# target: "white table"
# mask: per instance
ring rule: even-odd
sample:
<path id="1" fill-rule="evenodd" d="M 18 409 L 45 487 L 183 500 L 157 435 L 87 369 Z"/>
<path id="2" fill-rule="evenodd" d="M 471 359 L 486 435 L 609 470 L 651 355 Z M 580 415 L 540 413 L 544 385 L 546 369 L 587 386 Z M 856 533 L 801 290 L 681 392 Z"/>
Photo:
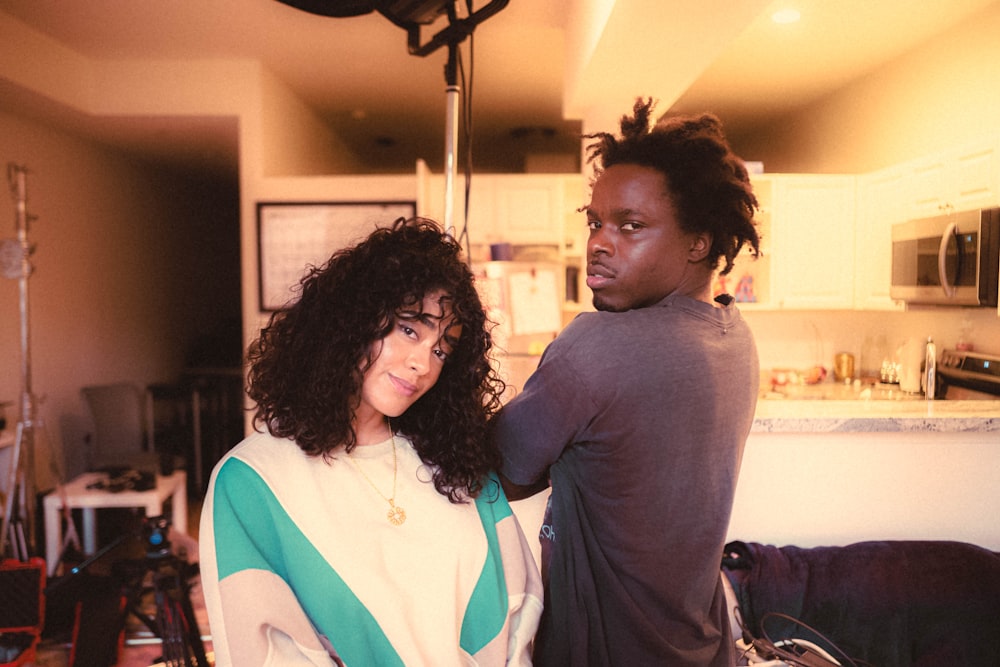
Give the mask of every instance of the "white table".
<path id="1" fill-rule="evenodd" d="M 57 489 L 46 495 L 43 501 L 44 512 L 47 570 L 50 576 L 55 572 L 61 554 L 63 537 L 61 512 L 64 495 L 68 509 L 82 509 L 83 537 L 83 550 L 86 556 L 97 552 L 97 537 L 96 510 L 103 508 L 144 508 L 147 517 L 163 515 L 163 503 L 170 498 L 172 502 L 172 527 L 181 533 L 187 534 L 187 479 L 185 470 L 176 470 L 169 476 L 156 475 L 156 487 L 146 491 L 128 491 L 113 492 L 101 489 L 91 489 L 87 486 L 108 478 L 107 473 L 95 472 L 83 473 L 64 485 L 64 494 Z"/>

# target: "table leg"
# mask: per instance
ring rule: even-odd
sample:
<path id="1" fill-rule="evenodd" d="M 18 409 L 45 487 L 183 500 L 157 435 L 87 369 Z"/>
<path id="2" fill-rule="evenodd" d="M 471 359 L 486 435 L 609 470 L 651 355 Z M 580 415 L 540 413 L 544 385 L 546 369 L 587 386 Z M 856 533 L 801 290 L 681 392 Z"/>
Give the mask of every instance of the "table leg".
<path id="1" fill-rule="evenodd" d="M 182 476 L 178 483 L 172 496 L 173 524 L 175 529 L 184 534 L 188 534 L 188 524 L 187 493 L 186 476 Z"/>
<path id="2" fill-rule="evenodd" d="M 53 576 L 59 563 L 60 553 L 62 546 L 62 534 L 61 517 L 59 507 L 51 503 L 44 503 L 44 517 L 46 552 L 46 562 L 47 572 L 49 576 Z"/>
<path id="3" fill-rule="evenodd" d="M 83 533 L 83 547 L 85 555 L 93 555 L 97 550 L 97 527 L 96 508 L 81 508 Z"/>

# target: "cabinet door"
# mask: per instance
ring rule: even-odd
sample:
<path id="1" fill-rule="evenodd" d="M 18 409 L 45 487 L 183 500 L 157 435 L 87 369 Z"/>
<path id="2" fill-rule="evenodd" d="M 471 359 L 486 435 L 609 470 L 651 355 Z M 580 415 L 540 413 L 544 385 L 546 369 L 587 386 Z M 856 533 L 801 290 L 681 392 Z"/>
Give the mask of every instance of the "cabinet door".
<path id="1" fill-rule="evenodd" d="M 540 244 L 561 246 L 564 241 L 563 235 L 562 182 L 560 178 L 541 175 L 496 176 L 495 206 L 496 210 L 495 232 L 505 241 L 518 245 Z"/>
<path id="2" fill-rule="evenodd" d="M 949 212 L 994 206 L 1000 203 L 1000 140 L 995 137 L 960 145 L 948 150 L 907 163 L 910 171 L 907 179 L 908 199 L 908 218 L 918 218 L 944 214 Z"/>
<path id="3" fill-rule="evenodd" d="M 468 199 L 468 216 L 465 211 L 465 179 L 461 176 L 454 186 L 458 191 L 454 203 L 454 224 L 458 235 L 466 231 L 469 243 L 474 246 L 486 246 L 508 240 L 497 230 L 496 215 L 495 176 L 474 174 L 472 178 Z M 441 175 L 424 176 L 419 189 L 423 202 L 419 213 L 444 224 L 445 204 L 445 178 Z M 488 247 L 485 256 L 488 258 Z"/>
<path id="4" fill-rule="evenodd" d="M 904 220 L 904 170 L 897 167 L 865 175 L 858 179 L 858 208 L 855 247 L 854 307 L 858 309 L 881 310 L 903 310 L 903 304 L 890 298 L 892 261 L 891 250 L 891 226 Z"/>
<path id="5" fill-rule="evenodd" d="M 471 181 L 468 216 L 464 216 L 462 210 L 456 210 L 456 221 L 461 232 L 461 221 L 465 219 L 470 243 L 474 246 L 479 246 L 497 243 L 510 243 L 514 245 L 541 245 L 562 246 L 564 241 L 565 206 L 580 206 L 579 201 L 567 202 L 564 193 L 564 186 L 568 178 L 580 178 L 566 175 L 474 174 Z M 427 179 L 428 183 L 423 188 L 427 202 L 425 209 L 431 216 L 443 217 L 444 177 L 435 175 Z M 460 192 L 455 205 L 460 208 L 464 199 Z M 455 187 L 464 188 L 464 178 Z"/>
<path id="6" fill-rule="evenodd" d="M 772 296 L 779 307 L 801 309 L 850 309 L 853 304 L 853 287 L 855 227 L 855 177 L 844 175 L 796 175 L 778 178 L 774 182 L 772 227 L 773 239 L 773 279 Z"/>
<path id="7" fill-rule="evenodd" d="M 965 210 L 990 207 L 1000 204 L 1000 140 L 993 138 L 981 142 L 977 142 L 961 147 L 954 152 L 951 170 L 954 205 L 956 210 Z"/>
<path id="8" fill-rule="evenodd" d="M 488 245 L 506 241 L 500 228 L 498 230 L 496 211 L 496 184 L 493 176 L 473 174 L 472 178 L 468 201 L 468 215 L 465 219 L 469 243 L 473 245 Z M 460 203 L 455 205 L 463 207 L 465 200 L 464 195 L 456 197 Z M 460 187 L 464 189 L 464 179 Z M 464 211 L 457 216 L 462 217 Z"/>

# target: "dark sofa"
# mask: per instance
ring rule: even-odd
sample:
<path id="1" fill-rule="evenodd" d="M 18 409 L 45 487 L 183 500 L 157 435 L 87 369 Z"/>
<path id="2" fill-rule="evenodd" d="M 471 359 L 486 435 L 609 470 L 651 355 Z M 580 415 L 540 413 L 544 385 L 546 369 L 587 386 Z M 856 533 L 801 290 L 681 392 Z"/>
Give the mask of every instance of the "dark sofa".
<path id="1" fill-rule="evenodd" d="M 746 633 L 775 641 L 792 637 L 813 641 L 836 657 L 845 654 L 855 661 L 879 667 L 1000 667 L 1000 554 L 971 544 L 945 541 L 874 541 L 836 547 L 801 548 L 735 541 L 727 544 L 721 567 L 733 587 Z M 773 612 L 789 616 L 820 632 L 820 638 L 792 620 L 767 613 Z M 830 639 L 843 654 L 833 653 L 823 638 Z"/>

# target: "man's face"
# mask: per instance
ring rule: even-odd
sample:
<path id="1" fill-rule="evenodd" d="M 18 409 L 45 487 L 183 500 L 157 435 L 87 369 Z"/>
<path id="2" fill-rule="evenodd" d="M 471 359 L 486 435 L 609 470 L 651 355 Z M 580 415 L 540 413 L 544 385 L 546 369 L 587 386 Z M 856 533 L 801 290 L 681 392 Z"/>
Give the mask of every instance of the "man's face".
<path id="1" fill-rule="evenodd" d="M 587 246 L 588 255 L 587 284 L 593 291 L 593 303 L 598 310 L 621 311 L 649 306 L 675 292 L 686 293 L 695 287 L 696 277 L 693 264 L 700 256 L 693 250 L 699 243 L 699 235 L 682 232 L 676 217 L 674 207 L 669 196 L 665 177 L 656 169 L 629 164 L 619 164 L 606 169 L 595 183 L 587 213 L 590 234 Z"/>

